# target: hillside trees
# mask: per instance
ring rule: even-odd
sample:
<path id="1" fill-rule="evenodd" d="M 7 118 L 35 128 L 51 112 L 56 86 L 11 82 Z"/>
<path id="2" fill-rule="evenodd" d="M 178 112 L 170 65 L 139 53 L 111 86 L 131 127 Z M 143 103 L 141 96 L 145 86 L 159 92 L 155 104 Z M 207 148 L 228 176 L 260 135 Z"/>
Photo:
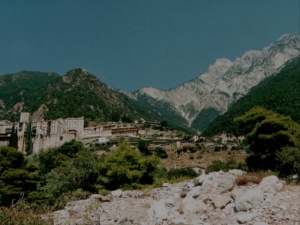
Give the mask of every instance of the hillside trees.
<path id="1" fill-rule="evenodd" d="M 284 157 L 278 157 L 283 148 L 288 146 L 298 148 L 300 147 L 300 125 L 293 121 L 290 117 L 286 117 L 260 107 L 254 107 L 243 115 L 235 119 L 235 120 L 246 135 L 249 145 L 249 149 L 251 154 L 247 159 L 247 163 L 250 169 L 269 169 L 273 170 L 280 169 L 284 163 L 289 163 L 282 161 Z"/>

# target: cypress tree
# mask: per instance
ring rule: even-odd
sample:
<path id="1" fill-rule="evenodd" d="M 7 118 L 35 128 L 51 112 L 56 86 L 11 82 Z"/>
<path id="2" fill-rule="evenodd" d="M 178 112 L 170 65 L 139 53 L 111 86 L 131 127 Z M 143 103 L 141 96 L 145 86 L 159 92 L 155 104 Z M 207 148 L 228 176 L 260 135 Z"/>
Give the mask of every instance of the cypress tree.
<path id="1" fill-rule="evenodd" d="M 32 152 L 32 134 L 31 125 L 31 121 L 30 121 L 26 128 L 25 135 L 25 151 L 27 155 L 30 155 Z"/>
<path id="2" fill-rule="evenodd" d="M 9 147 L 12 147 L 18 149 L 18 137 L 17 130 L 14 125 L 13 125 L 10 136 L 9 145 Z"/>

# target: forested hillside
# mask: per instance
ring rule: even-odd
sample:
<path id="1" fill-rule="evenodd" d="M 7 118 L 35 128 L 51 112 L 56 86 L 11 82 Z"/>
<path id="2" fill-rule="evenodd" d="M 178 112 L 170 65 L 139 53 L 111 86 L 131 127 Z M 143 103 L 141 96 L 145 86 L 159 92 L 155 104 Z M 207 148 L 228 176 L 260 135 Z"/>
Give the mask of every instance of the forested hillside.
<path id="1" fill-rule="evenodd" d="M 272 76 L 267 78 L 258 85 L 251 89 L 247 95 L 243 97 L 230 107 L 230 109 L 224 114 L 213 121 L 203 134 L 209 136 L 225 131 L 236 135 L 240 133 L 238 126 L 233 121 L 234 118 L 240 116 L 255 106 L 261 106 L 265 108 L 286 116 L 291 116 L 292 119 L 298 123 L 300 123 L 300 56 L 286 63 L 280 71 Z"/>
<path id="2" fill-rule="evenodd" d="M 99 122 L 104 121 L 131 121 L 135 119 L 143 118 L 147 120 L 154 120 L 163 121 L 168 120 L 178 125 L 178 120 L 170 118 L 163 117 L 148 105 L 144 105 L 109 87 L 98 78 L 81 68 L 68 71 L 64 76 L 60 76 L 54 73 L 48 73 L 24 71 L 13 74 L 0 76 L 0 119 L 7 119 L 13 121 L 18 121 L 20 112 L 25 111 L 29 112 L 33 115 L 33 119 L 49 119 L 84 116 L 87 121 L 95 121 Z"/>

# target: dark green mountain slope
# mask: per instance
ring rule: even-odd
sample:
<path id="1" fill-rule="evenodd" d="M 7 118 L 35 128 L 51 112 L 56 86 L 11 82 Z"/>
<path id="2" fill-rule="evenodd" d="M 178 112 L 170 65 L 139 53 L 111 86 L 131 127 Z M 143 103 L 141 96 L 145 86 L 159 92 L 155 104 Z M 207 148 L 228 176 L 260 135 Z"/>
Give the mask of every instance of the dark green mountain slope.
<path id="1" fill-rule="evenodd" d="M 179 125 L 176 117 L 160 115 L 152 106 L 135 101 L 119 91 L 115 91 L 102 82 L 96 77 L 85 70 L 80 68 L 68 71 L 64 76 L 59 76 L 58 74 L 50 73 L 32 72 L 24 71 L 14 74 L 0 76 L 0 119 L 7 119 L 13 121 L 18 121 L 20 112 L 25 111 L 32 113 L 34 120 L 43 119 L 49 119 L 84 116 L 89 121 L 97 120 L 98 122 L 105 121 L 112 121 L 138 119 L 142 117 L 147 120 L 168 121 L 170 125 Z"/>
<path id="2" fill-rule="evenodd" d="M 126 107 L 125 98 L 129 104 L 130 100 L 126 96 L 110 88 L 96 77 L 92 75 L 84 69 L 76 69 L 68 71 L 63 77 L 52 73 L 31 72 L 24 71 L 14 74 L 0 76 L 0 119 L 8 119 L 14 121 L 18 120 L 20 111 L 27 111 L 34 115 L 47 119 L 84 116 L 86 118 L 92 120 L 97 119 L 105 121 L 105 120 L 118 119 L 123 116 L 130 116 L 139 115 L 139 113 Z"/>
<path id="3" fill-rule="evenodd" d="M 14 74 L 4 75 L 0 75 L 0 118 L 13 119 L 19 111 L 28 111 L 32 112 L 40 106 L 43 103 L 45 98 L 47 95 L 47 86 L 50 82 L 54 82 L 62 78 L 58 74 L 54 73 L 47 73 L 27 71 L 23 71 Z"/>
<path id="4" fill-rule="evenodd" d="M 267 109 L 271 110 L 283 115 L 291 116 L 294 121 L 300 124 L 300 56 L 286 63 L 279 73 L 267 78 L 258 85 L 251 89 L 246 96 L 243 97 L 230 107 L 228 111 L 210 124 L 203 134 L 209 136 L 222 132 L 232 133 L 236 135 L 240 133 L 236 125 L 233 121 L 234 118 L 243 114 L 255 106 L 262 106 Z"/>

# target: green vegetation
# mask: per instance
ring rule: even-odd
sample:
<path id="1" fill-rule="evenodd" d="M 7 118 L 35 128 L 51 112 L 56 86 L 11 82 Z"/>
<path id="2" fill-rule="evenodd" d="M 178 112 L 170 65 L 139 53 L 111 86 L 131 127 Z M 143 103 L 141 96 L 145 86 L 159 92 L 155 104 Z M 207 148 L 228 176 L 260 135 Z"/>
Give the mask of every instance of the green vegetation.
<path id="1" fill-rule="evenodd" d="M 163 121 L 159 127 L 160 130 L 179 129 L 186 131 L 191 129 L 184 127 L 185 123 L 184 119 L 179 115 L 166 111 L 165 113 L 159 114 L 156 109 L 152 104 L 146 104 L 132 99 L 125 95 L 110 88 L 96 77 L 81 69 L 69 70 L 64 76 L 57 75 L 59 74 L 24 71 L 14 74 L 0 76 L 0 81 L 1 85 L 0 96 L 4 103 L 5 107 L 0 107 L 0 119 L 7 119 L 11 121 L 18 121 L 21 110 L 32 114 L 39 109 L 42 116 L 46 119 L 50 119 L 85 116 L 85 125 L 110 121 L 117 121 L 130 122 L 142 118 L 146 120 L 159 121 Z M 165 106 L 156 106 L 160 108 Z"/>
<path id="2" fill-rule="evenodd" d="M 52 225 L 53 224 L 53 220 L 51 218 L 47 218 L 43 219 L 42 216 L 39 215 L 35 213 L 30 209 L 28 205 L 24 204 L 19 204 L 16 208 L 12 207 L 9 208 L 0 206 L 0 219 L 1 225 L 48 225 Z"/>
<path id="3" fill-rule="evenodd" d="M 168 156 L 167 152 L 160 147 L 157 147 L 155 150 L 155 154 L 159 157 L 163 159 L 164 159 L 168 158 Z"/>
<path id="4" fill-rule="evenodd" d="M 213 108 L 206 108 L 208 109 L 204 109 L 200 112 L 192 123 L 192 127 L 198 130 L 206 130 L 206 129 L 220 114 L 221 113 L 217 110 Z"/>
<path id="5" fill-rule="evenodd" d="M 39 106 L 47 101 L 48 84 L 57 80 L 60 79 L 60 75 L 53 73 L 47 73 L 27 71 L 23 71 L 13 74 L 0 76 L 0 82 L 2 85 L 0 91 L 0 99 L 2 99 L 6 107 L 5 108 L 7 111 L 3 110 L 0 114 L 0 119 L 8 119 L 12 121 L 17 121 L 19 118 L 19 112 L 12 113 L 8 111 L 12 109 L 15 104 L 23 102 L 23 111 L 27 111 L 32 113 L 33 111 L 38 109 Z"/>
<path id="6" fill-rule="evenodd" d="M 193 178 L 197 176 L 198 175 L 193 169 L 189 168 L 175 168 L 173 169 L 169 169 L 171 170 L 167 172 L 167 177 L 169 180 L 176 179 L 182 177 Z"/>
<path id="7" fill-rule="evenodd" d="M 290 146 L 282 148 L 282 151 L 277 152 L 277 156 L 280 162 L 281 162 L 280 169 L 280 175 L 282 176 L 286 176 L 290 174 L 297 174 L 299 180 L 300 174 L 300 151 L 299 147 L 290 147 Z"/>
<path id="8" fill-rule="evenodd" d="M 290 117 L 286 117 L 260 107 L 255 107 L 236 119 L 234 120 L 239 124 L 240 128 L 246 135 L 249 146 L 249 150 L 250 156 L 246 159 L 250 170 L 268 170 L 268 169 L 281 171 L 286 170 L 287 166 L 288 165 L 297 171 L 298 163 L 293 164 L 293 160 L 297 162 L 300 154 L 295 154 L 300 147 L 300 125 L 293 121 Z"/>
<path id="9" fill-rule="evenodd" d="M 9 147 L 0 146 L 0 205 L 8 206 L 15 203 L 19 199 L 23 196 L 28 196 L 29 193 L 36 190 L 38 183 L 40 179 L 38 172 L 38 168 L 33 165 L 28 165 L 22 153 L 13 148 Z"/>
<path id="10" fill-rule="evenodd" d="M 216 171 L 214 172 L 216 172 L 221 170 L 225 172 L 229 171 L 231 169 L 240 169 L 246 171 L 248 170 L 247 165 L 244 164 L 246 163 L 238 163 L 234 160 L 230 160 L 226 162 L 224 162 L 220 160 L 215 160 L 206 168 L 205 172 L 208 173 Z"/>
<path id="11" fill-rule="evenodd" d="M 101 175 L 98 178 L 97 182 L 100 188 L 103 188 L 111 190 L 122 188 L 128 189 L 139 188 L 146 184 L 152 184 L 154 180 L 154 173 L 159 162 L 158 158 L 154 157 L 147 157 L 142 154 L 138 151 L 131 148 L 128 144 L 122 143 L 119 147 L 101 161 L 99 165 L 99 171 Z"/>
<path id="12" fill-rule="evenodd" d="M 146 156 L 148 156 L 152 154 L 153 153 L 149 150 L 148 145 L 148 143 L 144 140 L 139 140 L 138 144 L 138 148 L 141 153 Z"/>
<path id="13" fill-rule="evenodd" d="M 103 194 L 119 188 L 126 189 L 136 189 L 159 186 L 165 182 L 173 182 L 194 177 L 197 175 L 192 169 L 172 169 L 168 172 L 161 164 L 160 158 L 155 155 L 145 155 L 140 150 L 131 148 L 129 144 L 125 143 L 119 143 L 116 149 L 101 156 L 97 156 L 97 149 L 91 150 L 85 148 L 81 142 L 73 140 L 62 145 L 62 146 L 43 151 L 38 155 L 25 156 L 12 147 L 0 147 L 0 206 L 4 206 L 7 208 L 1 208 L 0 217 L 10 225 L 18 220 L 7 220 L 8 216 L 16 215 L 26 219 L 23 221 L 35 221 L 36 224 L 41 224 L 39 217 L 32 214 L 41 213 L 41 209 L 54 210 L 63 208 L 67 202 L 76 200 L 85 199 L 92 193 L 99 193 Z M 156 154 L 165 157 L 166 152 L 161 149 L 157 149 Z M 27 216 L 23 214 L 21 209 L 24 205 L 26 208 Z M 143 141 L 140 145 L 148 146 Z"/>
<path id="14" fill-rule="evenodd" d="M 210 136 L 223 132 L 239 135 L 243 133 L 243 132 L 234 121 L 234 118 L 242 115 L 255 106 L 261 106 L 265 108 L 286 116 L 292 116 L 290 117 L 299 124 L 300 122 L 300 57 L 298 57 L 285 64 L 284 68 L 277 74 L 267 78 L 259 84 L 250 90 L 248 94 L 240 99 L 230 107 L 226 113 L 214 120 L 204 132 L 203 135 Z"/>

